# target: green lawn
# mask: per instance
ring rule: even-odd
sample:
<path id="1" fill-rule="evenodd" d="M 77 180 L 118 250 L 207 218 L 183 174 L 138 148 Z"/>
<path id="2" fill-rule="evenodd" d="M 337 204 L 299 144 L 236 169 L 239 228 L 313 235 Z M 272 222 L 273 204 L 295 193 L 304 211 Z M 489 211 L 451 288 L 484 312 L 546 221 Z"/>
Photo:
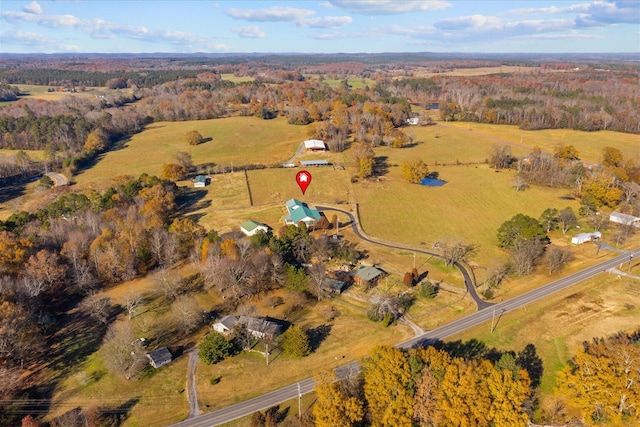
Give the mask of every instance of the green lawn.
<path id="1" fill-rule="evenodd" d="M 565 129 L 552 129 L 531 131 L 521 130 L 518 126 L 455 122 L 448 122 L 448 126 L 467 131 L 469 137 L 474 138 L 478 137 L 497 138 L 532 147 L 538 146 L 547 151 L 554 151 L 559 145 L 573 145 L 579 152 L 582 160 L 595 163 L 600 163 L 602 159 L 602 148 L 606 146 L 612 146 L 617 148 L 624 154 L 625 158 L 637 159 L 640 154 L 640 135 L 609 131 L 587 132 Z M 514 147 L 514 154 L 518 154 L 519 148 Z M 494 143 L 501 143 L 497 139 Z"/>
<path id="2" fill-rule="evenodd" d="M 121 143 L 121 147 L 104 154 L 96 166 L 80 173 L 75 179 L 80 184 L 105 180 L 114 176 L 129 174 L 138 175 L 144 172 L 160 176 L 162 164 L 173 162 L 172 157 L 178 152 L 188 152 L 192 157 L 194 164 L 212 163 L 226 167 L 251 164 L 271 164 L 285 161 L 294 154 L 300 142 L 305 139 L 305 127 L 289 125 L 283 117 L 267 121 L 252 117 L 232 117 L 211 120 L 176 122 L 163 122 L 153 123 L 142 132 Z M 190 146 L 185 141 L 185 133 L 195 129 L 205 138 L 212 139 L 196 146 Z"/>

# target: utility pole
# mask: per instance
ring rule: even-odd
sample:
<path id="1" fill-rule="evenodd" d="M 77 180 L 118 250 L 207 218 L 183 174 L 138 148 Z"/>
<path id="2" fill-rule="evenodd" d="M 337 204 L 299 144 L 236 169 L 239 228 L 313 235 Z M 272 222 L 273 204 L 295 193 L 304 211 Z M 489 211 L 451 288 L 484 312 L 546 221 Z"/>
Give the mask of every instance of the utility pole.
<path id="1" fill-rule="evenodd" d="M 416 254 L 414 251 L 413 256 L 413 269 L 417 268 L 416 267 Z"/>
<path id="2" fill-rule="evenodd" d="M 491 329 L 491 333 L 493 333 L 495 328 L 494 326 L 495 316 L 495 307 L 493 307 L 492 322 Z"/>
<path id="3" fill-rule="evenodd" d="M 302 395 L 300 385 L 300 383 L 298 383 L 298 395 L 299 413 L 299 419 L 301 419 L 301 399 Z"/>

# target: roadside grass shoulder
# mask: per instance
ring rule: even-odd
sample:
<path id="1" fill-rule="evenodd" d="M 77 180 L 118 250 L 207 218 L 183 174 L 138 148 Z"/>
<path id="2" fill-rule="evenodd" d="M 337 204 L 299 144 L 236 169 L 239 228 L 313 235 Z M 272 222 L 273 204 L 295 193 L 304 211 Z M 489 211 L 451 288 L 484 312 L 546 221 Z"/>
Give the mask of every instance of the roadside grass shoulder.
<path id="1" fill-rule="evenodd" d="M 544 371 L 541 382 L 541 390 L 546 394 L 553 394 L 557 372 L 565 366 L 574 351 L 585 341 L 589 341 L 593 338 L 607 336 L 620 331 L 630 331 L 637 330 L 640 311 L 640 294 L 631 286 L 633 279 L 603 274 L 551 296 L 537 303 L 503 315 L 497 319 L 495 329 L 492 334 L 490 321 L 446 340 L 448 341 L 477 339 L 492 347 L 507 351 L 521 351 L 528 343 L 533 343 L 544 364 Z"/>

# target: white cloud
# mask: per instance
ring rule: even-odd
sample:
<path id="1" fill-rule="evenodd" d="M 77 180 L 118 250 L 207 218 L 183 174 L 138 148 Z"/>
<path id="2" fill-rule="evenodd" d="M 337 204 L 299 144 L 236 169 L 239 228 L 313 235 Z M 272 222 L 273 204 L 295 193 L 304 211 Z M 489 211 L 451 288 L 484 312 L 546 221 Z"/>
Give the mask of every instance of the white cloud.
<path id="1" fill-rule="evenodd" d="M 259 38 L 261 39 L 266 37 L 265 33 L 257 26 L 255 24 L 254 26 L 240 27 L 235 27 L 230 30 L 243 38 Z"/>
<path id="2" fill-rule="evenodd" d="M 34 1 L 24 6 L 23 9 L 25 12 L 33 14 L 42 14 L 43 12 L 42 8 L 41 7 L 38 2 Z"/>
<path id="3" fill-rule="evenodd" d="M 21 46 L 39 51 L 46 52 L 66 51 L 71 52 L 80 52 L 80 46 L 61 43 L 57 40 L 44 35 L 31 32 L 16 31 L 14 32 L 5 32 L 0 34 L 0 38 L 4 44 Z"/>
<path id="4" fill-rule="evenodd" d="M 451 7 L 451 3 L 444 0 L 404 0 L 400 1 L 394 0 L 329 0 L 333 6 L 345 9 L 355 13 L 367 15 L 378 15 L 399 14 L 435 10 L 439 10 Z"/>
<path id="5" fill-rule="evenodd" d="M 569 14 L 576 13 L 576 26 L 605 26 L 620 23 L 640 24 L 640 4 L 637 0 L 633 1 L 613 1 L 597 0 L 590 3 L 582 3 L 559 7 L 555 6 L 540 8 L 528 8 L 511 10 L 508 14 Z"/>
<path id="6" fill-rule="evenodd" d="M 349 24 L 354 20 L 348 16 L 330 16 L 332 17 L 313 18 L 305 19 L 298 22 L 298 25 L 302 27 L 319 28 L 331 28 L 343 26 Z"/>
<path id="7" fill-rule="evenodd" d="M 270 8 L 242 10 L 238 9 L 228 9 L 227 14 L 233 18 L 259 22 L 291 22 L 300 21 L 310 16 L 316 14 L 314 10 L 304 9 L 289 7 L 275 6 Z"/>
<path id="8" fill-rule="evenodd" d="M 320 40 L 342 40 L 347 39 L 366 38 L 370 38 L 375 37 L 379 34 L 372 33 L 354 32 L 329 32 L 331 33 L 315 34 L 308 36 L 313 39 Z"/>
<path id="9" fill-rule="evenodd" d="M 319 3 L 318 6 L 326 8 L 334 8 L 334 6 L 328 1 L 324 1 L 326 2 Z"/>
<path id="10" fill-rule="evenodd" d="M 157 30 L 151 31 L 143 26 L 135 26 L 119 24 L 103 20 L 98 18 L 87 20 L 80 19 L 72 15 L 49 15 L 11 11 L 1 12 L 0 17 L 10 23 L 27 22 L 51 28 L 72 28 L 86 33 L 91 37 L 97 39 L 115 39 L 119 37 L 140 40 L 151 43 L 165 42 L 185 47 L 186 49 L 197 50 L 207 49 L 212 50 L 228 50 L 229 46 L 213 43 L 209 39 L 185 32 L 169 30 Z M 28 5 L 32 9 L 33 3 Z"/>

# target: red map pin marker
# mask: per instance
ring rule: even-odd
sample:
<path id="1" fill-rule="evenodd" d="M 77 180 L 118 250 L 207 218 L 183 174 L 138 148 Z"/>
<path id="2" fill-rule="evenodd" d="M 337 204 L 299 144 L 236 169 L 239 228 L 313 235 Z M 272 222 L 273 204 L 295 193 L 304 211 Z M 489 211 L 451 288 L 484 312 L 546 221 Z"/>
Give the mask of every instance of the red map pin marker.
<path id="1" fill-rule="evenodd" d="M 302 192 L 304 196 L 306 190 L 311 182 L 312 178 L 310 173 L 304 170 L 299 172 L 296 175 L 296 181 Z"/>

